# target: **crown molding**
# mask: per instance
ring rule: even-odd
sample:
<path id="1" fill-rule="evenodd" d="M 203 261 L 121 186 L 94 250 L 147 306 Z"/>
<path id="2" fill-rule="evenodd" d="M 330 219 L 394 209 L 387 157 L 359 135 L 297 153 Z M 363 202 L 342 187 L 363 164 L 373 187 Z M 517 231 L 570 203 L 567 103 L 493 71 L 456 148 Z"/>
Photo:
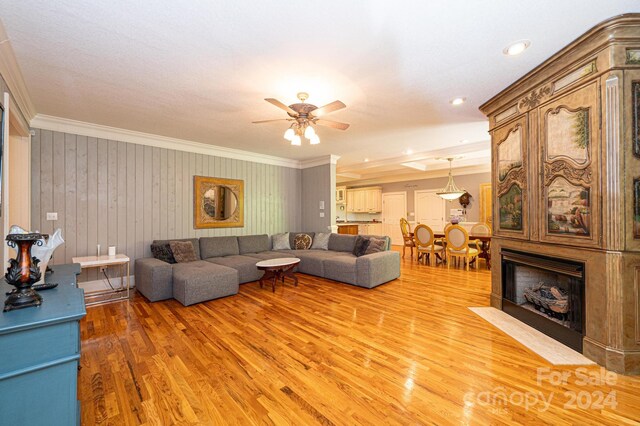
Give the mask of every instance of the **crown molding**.
<path id="1" fill-rule="evenodd" d="M 300 161 L 300 168 L 303 169 L 330 164 L 335 165 L 341 156 L 335 155 L 328 155 L 314 159 Z"/>
<path id="2" fill-rule="evenodd" d="M 0 22 L 0 74 L 4 80 L 18 108 L 27 122 L 28 122 L 36 115 L 36 111 L 30 97 L 21 71 L 14 53 L 10 40 L 7 35 L 1 20 Z"/>
<path id="3" fill-rule="evenodd" d="M 303 168 L 300 161 L 256 153 L 197 142 L 134 131 L 46 115 L 38 114 L 31 120 L 30 127 L 40 129 L 99 138 L 127 142 L 142 145 L 202 154 L 251 162 L 299 169 Z"/>

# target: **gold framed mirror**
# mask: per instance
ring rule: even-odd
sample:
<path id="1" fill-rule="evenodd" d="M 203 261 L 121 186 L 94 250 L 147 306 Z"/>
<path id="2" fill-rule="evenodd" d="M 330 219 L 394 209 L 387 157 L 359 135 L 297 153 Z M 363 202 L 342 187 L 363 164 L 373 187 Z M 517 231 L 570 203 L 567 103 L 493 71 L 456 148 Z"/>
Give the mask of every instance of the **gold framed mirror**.
<path id="1" fill-rule="evenodd" d="M 244 227 L 244 182 L 241 180 L 218 178 L 202 176 L 194 176 L 194 229 L 199 229 L 225 227 Z"/>

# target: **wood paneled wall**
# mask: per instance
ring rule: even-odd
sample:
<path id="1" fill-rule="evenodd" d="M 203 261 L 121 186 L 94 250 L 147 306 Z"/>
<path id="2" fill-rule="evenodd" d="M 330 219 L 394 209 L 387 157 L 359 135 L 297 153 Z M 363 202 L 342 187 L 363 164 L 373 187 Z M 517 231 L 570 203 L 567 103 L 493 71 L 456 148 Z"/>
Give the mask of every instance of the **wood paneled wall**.
<path id="1" fill-rule="evenodd" d="M 150 242 L 159 239 L 227 235 L 268 234 L 301 229 L 301 170 L 237 160 L 45 130 L 36 129 L 32 142 L 31 172 L 32 176 L 31 221 L 32 229 L 49 232 L 58 227 L 62 229 L 65 244 L 56 250 L 54 263 L 69 263 L 73 256 L 95 255 L 97 243 L 105 255 L 108 246 L 115 245 L 118 253 L 125 253 L 133 259 L 150 256 Z M 199 230 L 193 228 L 193 175 L 241 179 L 245 181 L 245 226 L 241 228 L 226 228 Z M 46 221 L 46 212 L 58 212 L 58 221 Z M 82 280 L 96 279 L 96 270 L 81 275 Z"/>

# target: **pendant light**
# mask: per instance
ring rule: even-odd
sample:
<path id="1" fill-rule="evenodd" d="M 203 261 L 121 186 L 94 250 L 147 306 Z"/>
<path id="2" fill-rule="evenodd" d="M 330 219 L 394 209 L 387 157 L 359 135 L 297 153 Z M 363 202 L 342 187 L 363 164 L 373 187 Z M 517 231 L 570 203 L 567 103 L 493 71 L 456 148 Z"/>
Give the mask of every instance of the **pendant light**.
<path id="1" fill-rule="evenodd" d="M 452 201 L 457 199 L 461 197 L 466 191 L 458 188 L 455 184 L 452 174 L 452 162 L 455 158 L 446 158 L 449 162 L 450 165 L 448 181 L 447 185 L 442 189 L 435 194 L 446 200 Z"/>

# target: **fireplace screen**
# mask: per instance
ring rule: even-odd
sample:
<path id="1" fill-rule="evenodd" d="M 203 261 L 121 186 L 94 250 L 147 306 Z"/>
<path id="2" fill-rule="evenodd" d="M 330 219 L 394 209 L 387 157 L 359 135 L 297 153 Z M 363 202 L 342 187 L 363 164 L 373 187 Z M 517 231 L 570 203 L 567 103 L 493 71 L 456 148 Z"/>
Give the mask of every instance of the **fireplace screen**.
<path id="1" fill-rule="evenodd" d="M 584 267 L 582 263 L 547 258 L 542 256 L 502 250 L 503 298 L 503 310 L 545 333 L 572 347 L 581 346 L 584 324 Z"/>

